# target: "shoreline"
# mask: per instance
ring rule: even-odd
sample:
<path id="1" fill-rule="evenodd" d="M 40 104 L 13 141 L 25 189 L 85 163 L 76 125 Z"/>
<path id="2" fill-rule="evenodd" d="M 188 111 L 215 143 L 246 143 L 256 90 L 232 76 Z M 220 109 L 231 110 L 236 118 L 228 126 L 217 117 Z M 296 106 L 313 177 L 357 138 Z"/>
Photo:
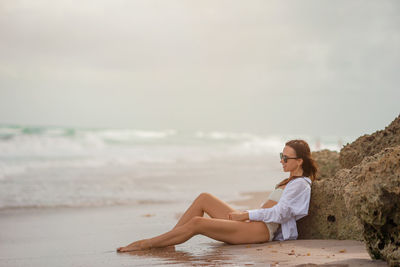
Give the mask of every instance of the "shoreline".
<path id="1" fill-rule="evenodd" d="M 203 236 L 196 236 L 184 243 L 171 248 L 120 254 L 115 252 L 115 248 L 136 240 L 160 234 L 171 229 L 176 224 L 176 216 L 187 208 L 187 203 L 153 203 L 136 206 L 121 206 L 81 208 L 12 210 L 0 211 L 0 262 L 0 266 L 119 266 L 123 265 L 138 266 L 162 266 L 166 265 L 183 266 L 199 265 L 208 266 L 292 266 L 304 264 L 341 264 L 341 266 L 387 266 L 386 262 L 379 260 L 371 260 L 362 242 L 351 240 L 298 240 L 281 242 L 277 241 L 260 244 L 238 245 L 228 245 Z M 245 192 L 240 195 L 244 198 L 226 202 L 233 205 L 248 208 L 257 208 L 267 196 L 268 192 Z"/>

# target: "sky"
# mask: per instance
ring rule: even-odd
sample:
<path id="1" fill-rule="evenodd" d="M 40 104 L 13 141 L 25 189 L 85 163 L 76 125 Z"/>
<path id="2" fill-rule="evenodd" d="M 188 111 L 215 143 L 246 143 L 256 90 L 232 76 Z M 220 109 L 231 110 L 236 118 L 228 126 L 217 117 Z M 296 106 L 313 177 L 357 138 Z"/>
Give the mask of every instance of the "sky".
<path id="1" fill-rule="evenodd" d="M 400 48 L 400 1 L 311 1 L 165 0 L 100 0 L 94 1 L 80 0 L 36 1 L 1 0 L 0 8 L 0 124 L 38 125 L 127 128 L 154 130 L 167 129 L 188 130 L 210 130 L 280 134 L 337 135 L 360 135 L 382 129 L 400 114 Z"/>

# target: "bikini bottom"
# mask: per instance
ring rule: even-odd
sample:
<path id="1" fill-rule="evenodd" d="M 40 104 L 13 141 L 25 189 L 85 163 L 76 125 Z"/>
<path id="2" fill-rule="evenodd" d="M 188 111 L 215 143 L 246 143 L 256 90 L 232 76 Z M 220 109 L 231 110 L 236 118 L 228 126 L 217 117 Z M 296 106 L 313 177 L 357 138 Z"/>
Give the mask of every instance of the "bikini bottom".
<path id="1" fill-rule="evenodd" d="M 281 224 L 275 223 L 270 223 L 264 222 L 266 225 L 269 231 L 269 241 L 272 241 L 276 232 L 278 229 L 280 225 Z"/>

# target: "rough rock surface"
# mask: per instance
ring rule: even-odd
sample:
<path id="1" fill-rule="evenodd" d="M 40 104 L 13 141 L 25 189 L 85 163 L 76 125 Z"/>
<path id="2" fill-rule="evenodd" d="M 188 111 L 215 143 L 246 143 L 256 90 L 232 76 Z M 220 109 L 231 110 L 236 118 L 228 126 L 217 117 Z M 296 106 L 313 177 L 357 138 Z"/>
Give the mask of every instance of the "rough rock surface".
<path id="1" fill-rule="evenodd" d="M 309 215 L 297 222 L 299 235 L 299 239 L 349 239 L 364 240 L 371 257 L 375 259 L 384 259 L 392 266 L 400 266 L 400 146 L 386 148 L 373 156 L 365 157 L 361 163 L 350 169 L 339 169 L 334 177 L 315 181 L 312 186 L 312 191 Z"/>
<path id="2" fill-rule="evenodd" d="M 297 221 L 299 239 L 346 239 L 363 240 L 362 232 L 363 228 L 359 220 L 355 215 L 353 211 L 348 209 L 345 204 L 344 196 L 344 189 L 350 182 L 348 174 L 351 171 L 347 169 L 343 169 L 338 171 L 334 177 L 318 180 L 313 182 L 311 193 L 311 198 L 309 210 L 309 215 Z"/>
<path id="3" fill-rule="evenodd" d="M 386 260 L 390 266 L 400 266 L 400 145 L 395 147 L 387 148 L 379 153 L 364 159 L 361 163 L 350 170 L 345 170 L 348 172 L 347 177 L 351 181 L 345 186 L 344 195 L 345 204 L 349 211 L 354 211 L 355 215 L 359 218 L 363 227 L 363 235 L 369 252 L 372 258 Z"/>
<path id="4" fill-rule="evenodd" d="M 378 131 L 370 135 L 364 135 L 360 137 L 355 141 L 350 144 L 348 144 L 341 149 L 339 158 L 340 164 L 342 168 L 350 168 L 358 164 L 362 161 L 364 157 L 373 155 L 379 152 L 383 149 L 389 147 L 400 145 L 400 115 L 388 126 L 383 130 Z"/>
<path id="5" fill-rule="evenodd" d="M 390 266 L 400 266 L 400 115 L 392 123 L 383 130 L 370 135 L 364 135 L 342 149 L 338 157 L 335 152 L 327 151 L 314 152 L 313 156 L 319 165 L 320 171 L 320 179 L 315 181 L 312 186 L 311 200 L 310 204 L 309 215 L 297 222 L 300 239 L 349 239 L 364 240 L 372 258 L 386 260 Z"/>
<path id="6" fill-rule="evenodd" d="M 340 168 L 339 159 L 339 153 L 335 151 L 331 151 L 327 149 L 323 149 L 325 150 L 315 151 L 317 152 L 312 152 L 312 156 L 314 160 L 316 160 L 317 163 L 319 168 L 319 173 L 317 179 L 319 180 L 331 177 L 333 177 Z"/>

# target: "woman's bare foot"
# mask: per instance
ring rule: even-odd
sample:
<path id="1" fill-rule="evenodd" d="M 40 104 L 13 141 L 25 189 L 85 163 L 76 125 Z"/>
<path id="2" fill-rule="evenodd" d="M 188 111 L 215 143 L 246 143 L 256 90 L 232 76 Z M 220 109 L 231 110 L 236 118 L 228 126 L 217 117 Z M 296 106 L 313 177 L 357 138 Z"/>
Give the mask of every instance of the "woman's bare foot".
<path id="1" fill-rule="evenodd" d="M 136 251 L 150 249 L 151 247 L 151 245 L 148 239 L 144 239 L 132 243 L 127 246 L 118 248 L 117 251 L 118 252 L 123 252 Z"/>

